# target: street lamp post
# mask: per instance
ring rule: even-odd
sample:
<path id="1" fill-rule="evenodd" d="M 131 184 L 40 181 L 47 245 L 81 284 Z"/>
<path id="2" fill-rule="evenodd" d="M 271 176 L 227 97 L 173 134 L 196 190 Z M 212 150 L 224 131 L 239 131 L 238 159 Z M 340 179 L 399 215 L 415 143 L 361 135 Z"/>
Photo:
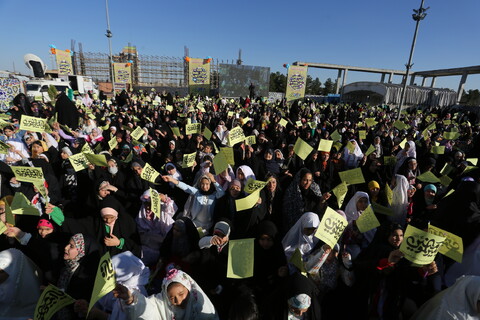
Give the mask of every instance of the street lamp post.
<path id="1" fill-rule="evenodd" d="M 109 15 L 108 6 L 108 0 L 104 0 L 106 1 L 106 13 L 107 27 L 106 34 L 105 34 L 108 39 L 109 45 L 109 58 L 110 64 L 109 62 L 110 79 L 111 79 L 113 95 L 115 95 L 115 87 L 114 76 L 113 63 L 112 48 L 111 39 L 113 35 L 110 29 Z"/>
<path id="2" fill-rule="evenodd" d="M 427 14 L 426 12 L 430 7 L 423 8 L 424 0 L 422 0 L 419 10 L 412 10 L 415 12 L 412 15 L 413 20 L 416 21 L 416 25 L 413 39 L 412 43 L 408 62 L 406 65 L 406 72 L 403 84 L 403 88 L 401 93 L 401 97 L 399 106 L 397 119 L 400 119 L 401 113 L 402 108 L 405 100 L 406 91 L 407 87 L 407 83 L 410 71 L 413 65 L 412 62 L 413 55 L 416 43 L 419 25 L 421 20 L 425 18 Z"/>

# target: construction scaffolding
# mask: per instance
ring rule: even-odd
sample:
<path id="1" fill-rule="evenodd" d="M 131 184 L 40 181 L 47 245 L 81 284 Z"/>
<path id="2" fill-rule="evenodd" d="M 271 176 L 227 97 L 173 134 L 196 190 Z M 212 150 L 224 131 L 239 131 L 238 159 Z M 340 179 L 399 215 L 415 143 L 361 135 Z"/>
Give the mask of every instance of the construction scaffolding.
<path id="1" fill-rule="evenodd" d="M 122 52 L 117 55 L 113 55 L 113 62 L 132 62 L 132 79 L 134 87 L 159 87 L 182 88 L 188 87 L 188 66 L 185 61 L 185 57 L 176 57 L 145 55 L 139 55 L 135 47 L 128 44 L 128 46 L 123 48 Z M 92 77 L 97 82 L 110 82 L 109 55 L 105 53 L 83 52 L 82 44 L 78 43 L 79 51 L 74 53 L 75 58 L 74 63 L 78 74 Z M 211 63 L 211 90 L 218 90 L 219 82 L 219 59 L 213 59 Z"/>

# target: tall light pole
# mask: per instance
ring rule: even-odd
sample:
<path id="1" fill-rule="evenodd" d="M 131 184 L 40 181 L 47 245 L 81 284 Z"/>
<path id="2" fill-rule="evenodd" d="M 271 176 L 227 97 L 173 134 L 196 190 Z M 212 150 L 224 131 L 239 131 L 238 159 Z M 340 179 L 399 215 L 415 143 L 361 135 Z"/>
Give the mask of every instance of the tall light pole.
<path id="1" fill-rule="evenodd" d="M 110 29 L 109 15 L 108 6 L 108 0 L 104 0 L 106 1 L 106 13 L 107 27 L 106 34 L 105 34 L 108 39 L 109 45 L 109 58 L 110 64 L 109 62 L 110 77 L 112 85 L 112 89 L 114 96 L 115 94 L 115 89 L 114 76 L 113 63 L 112 48 L 111 39 L 113 35 Z"/>
<path id="2" fill-rule="evenodd" d="M 417 36 L 420 22 L 422 20 L 426 17 L 427 13 L 426 12 L 430 7 L 423 8 L 424 0 L 422 0 L 419 10 L 412 10 L 415 12 L 412 15 L 413 20 L 416 21 L 416 25 L 413 39 L 411 48 L 408 62 L 406 65 L 406 72 L 403 85 L 400 102 L 398 110 L 398 114 L 397 119 L 400 119 L 401 112 L 405 99 L 406 91 L 407 87 L 407 83 L 410 71 L 413 65 L 412 62 L 413 55 L 416 43 Z"/>

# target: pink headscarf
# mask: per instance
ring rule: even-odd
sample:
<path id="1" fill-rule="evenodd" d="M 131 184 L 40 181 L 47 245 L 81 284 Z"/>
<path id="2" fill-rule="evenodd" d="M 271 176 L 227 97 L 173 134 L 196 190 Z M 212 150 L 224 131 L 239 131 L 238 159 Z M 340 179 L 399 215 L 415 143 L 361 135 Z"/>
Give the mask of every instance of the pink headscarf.
<path id="1" fill-rule="evenodd" d="M 107 224 L 110 228 L 110 235 L 112 235 L 113 229 L 114 226 L 116 221 L 118 218 L 118 213 L 115 209 L 108 207 L 104 207 L 106 208 L 102 208 L 100 212 L 102 218 L 104 218 L 106 216 L 113 216 L 116 218 L 110 223 L 105 223 L 106 226 Z"/>

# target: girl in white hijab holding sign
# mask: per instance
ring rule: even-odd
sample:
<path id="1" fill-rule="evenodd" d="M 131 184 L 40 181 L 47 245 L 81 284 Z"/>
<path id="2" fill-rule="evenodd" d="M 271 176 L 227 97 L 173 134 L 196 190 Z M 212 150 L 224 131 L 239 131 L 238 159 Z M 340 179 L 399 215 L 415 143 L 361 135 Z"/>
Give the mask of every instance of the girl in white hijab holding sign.
<path id="1" fill-rule="evenodd" d="M 137 292 L 132 292 L 122 285 L 118 285 L 114 290 L 114 295 L 123 300 L 131 319 L 160 320 L 218 320 L 219 318 L 213 305 L 207 296 L 194 280 L 187 274 L 183 271 L 172 268 L 168 272 L 163 281 L 161 293 L 147 298 Z"/>

